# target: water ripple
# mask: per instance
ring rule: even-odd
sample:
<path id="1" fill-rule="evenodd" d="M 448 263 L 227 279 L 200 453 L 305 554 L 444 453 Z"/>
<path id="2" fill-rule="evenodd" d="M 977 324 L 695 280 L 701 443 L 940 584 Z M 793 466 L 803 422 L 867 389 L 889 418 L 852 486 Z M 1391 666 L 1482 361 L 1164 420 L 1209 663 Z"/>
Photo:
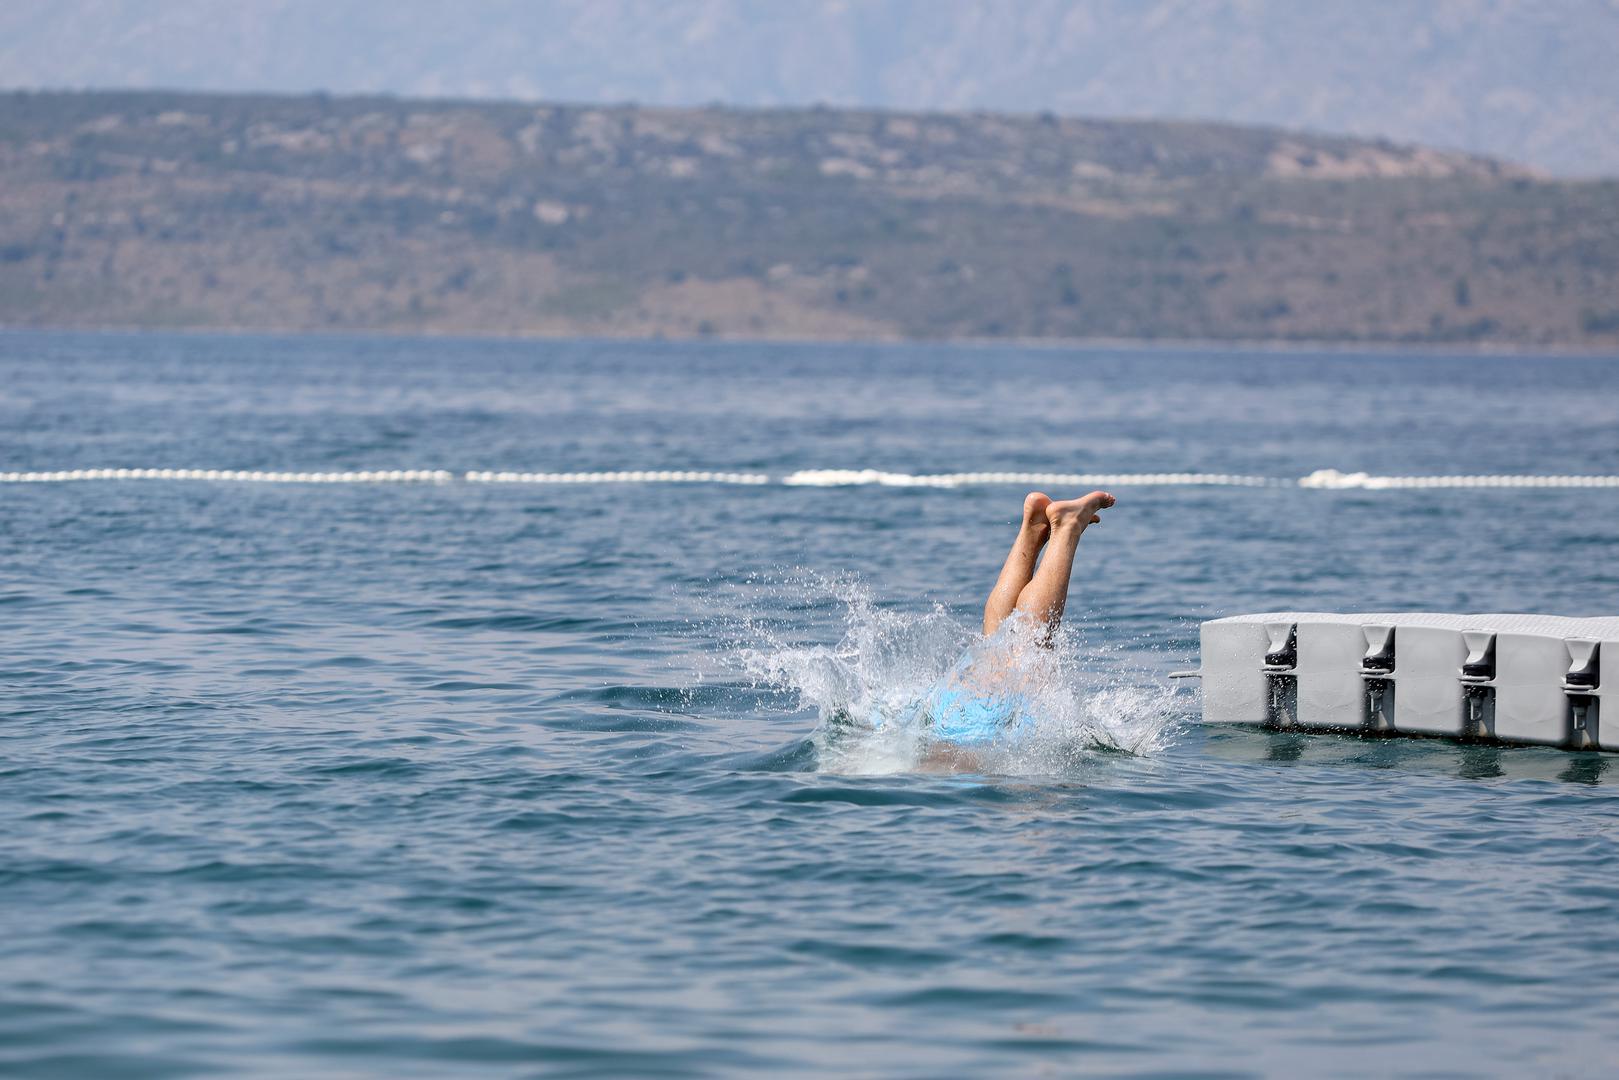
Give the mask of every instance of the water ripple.
<path id="1" fill-rule="evenodd" d="M 1612 567 L 1591 555 L 1613 528 L 1604 492 L 1536 488 L 1534 524 L 1501 541 L 1500 491 L 1372 485 L 1377 478 L 1619 472 L 1619 366 L 1603 360 L 1116 352 L 0 335 L 8 469 L 44 472 L 121 461 L 251 472 L 390 473 L 404 446 L 421 462 L 509 463 L 515 474 L 623 473 L 650 462 L 777 477 L 827 466 L 878 477 L 841 487 L 709 483 L 380 481 L 12 483 L 0 499 L 0 815 L 0 1074 L 21 1076 L 334 1075 L 754 1076 L 889 1075 L 1602 1075 L 1619 1051 L 1615 760 L 1606 755 L 1202 728 L 1194 698 L 1161 690 L 1163 673 L 1188 664 L 1201 617 L 1276 607 L 1619 610 Z M 1348 488 L 1139 486 L 1084 544 L 1064 664 L 1043 686 L 1070 704 L 1033 743 L 942 765 L 859 736 L 874 707 L 924 688 L 965 649 L 1017 512 L 1015 490 L 968 474 L 1304 476 L 1333 465 Z"/>

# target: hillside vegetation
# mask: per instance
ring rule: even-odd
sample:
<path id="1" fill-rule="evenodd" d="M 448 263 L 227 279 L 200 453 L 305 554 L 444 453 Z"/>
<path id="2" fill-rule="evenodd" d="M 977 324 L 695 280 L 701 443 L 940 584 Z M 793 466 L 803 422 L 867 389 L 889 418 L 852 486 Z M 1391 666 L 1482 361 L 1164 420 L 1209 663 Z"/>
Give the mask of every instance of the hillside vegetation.
<path id="1" fill-rule="evenodd" d="M 11 325 L 194 327 L 526 334 L 880 338 L 1182 338 L 1619 345 L 1619 182 L 1553 182 L 1491 160 L 1379 142 L 1208 124 L 829 110 L 670 109 L 159 93 L 19 93 L 0 94 L 0 323 Z"/>

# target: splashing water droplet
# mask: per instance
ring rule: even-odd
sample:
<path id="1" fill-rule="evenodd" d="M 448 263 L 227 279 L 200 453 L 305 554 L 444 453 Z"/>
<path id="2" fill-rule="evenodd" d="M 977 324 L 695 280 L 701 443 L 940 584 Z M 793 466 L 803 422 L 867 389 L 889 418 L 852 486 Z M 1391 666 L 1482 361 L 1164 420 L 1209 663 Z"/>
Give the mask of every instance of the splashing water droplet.
<path id="1" fill-rule="evenodd" d="M 1106 751 L 1148 756 L 1169 746 L 1186 713 L 1184 700 L 1155 676 L 1127 669 L 1084 644 L 1081 634 L 1067 627 L 1045 648 L 1040 628 L 1015 615 L 987 640 L 939 605 L 921 612 L 886 609 L 854 578 L 800 577 L 750 580 L 739 614 L 724 618 L 722 636 L 732 643 L 730 659 L 754 686 L 791 694 L 800 708 L 813 708 L 820 719 L 812 738 L 820 771 L 868 775 L 923 770 L 965 771 L 1003 775 L 1063 775 Z M 802 640 L 806 614 L 841 606 L 841 636 L 832 644 Z"/>

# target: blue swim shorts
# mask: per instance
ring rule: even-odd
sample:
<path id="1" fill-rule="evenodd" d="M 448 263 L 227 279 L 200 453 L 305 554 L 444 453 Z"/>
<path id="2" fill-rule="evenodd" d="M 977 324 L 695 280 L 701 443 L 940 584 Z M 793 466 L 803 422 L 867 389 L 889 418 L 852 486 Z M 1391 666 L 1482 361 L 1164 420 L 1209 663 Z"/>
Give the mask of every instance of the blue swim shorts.
<path id="1" fill-rule="evenodd" d="M 1027 701 L 1022 695 L 985 696 L 950 687 L 944 687 L 935 691 L 924 704 L 928 714 L 930 738 L 964 746 L 981 745 L 1024 733 L 1032 724 Z"/>

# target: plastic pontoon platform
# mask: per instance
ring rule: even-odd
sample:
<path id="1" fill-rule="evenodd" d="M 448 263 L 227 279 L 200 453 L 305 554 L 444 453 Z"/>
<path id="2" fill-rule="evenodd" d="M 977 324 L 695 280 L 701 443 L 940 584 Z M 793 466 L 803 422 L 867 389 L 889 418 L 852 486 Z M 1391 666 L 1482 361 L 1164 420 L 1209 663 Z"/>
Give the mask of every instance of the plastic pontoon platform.
<path id="1" fill-rule="evenodd" d="M 1201 624 L 1201 669 L 1204 720 L 1208 722 L 1258 724 L 1299 730 L 1352 731 L 1619 751 L 1619 618 L 1568 618 L 1542 615 L 1401 613 L 1346 614 L 1280 612 L 1234 616 Z"/>

